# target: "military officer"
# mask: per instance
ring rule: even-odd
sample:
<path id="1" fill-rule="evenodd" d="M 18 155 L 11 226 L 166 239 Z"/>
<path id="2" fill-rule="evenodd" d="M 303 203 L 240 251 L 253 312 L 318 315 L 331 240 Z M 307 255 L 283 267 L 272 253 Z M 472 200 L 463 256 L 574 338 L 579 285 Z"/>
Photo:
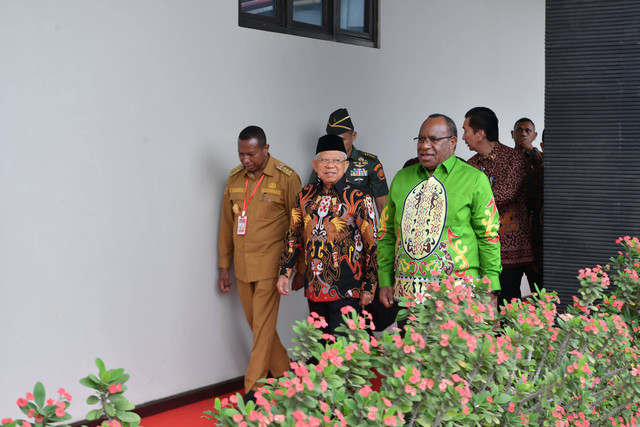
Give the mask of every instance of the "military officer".
<path id="1" fill-rule="evenodd" d="M 229 270 L 233 259 L 234 272 L 239 295 L 246 319 L 253 333 L 253 343 L 249 365 L 245 374 L 245 400 L 252 399 L 259 378 L 266 378 L 269 371 L 273 377 L 280 377 L 291 367 L 288 355 L 277 334 L 276 327 L 280 296 L 276 287 L 279 259 L 283 246 L 283 239 L 289 225 L 291 213 L 297 195 L 301 188 L 301 180 L 295 171 L 269 154 L 269 149 L 264 131 L 258 126 L 248 126 L 238 136 L 238 153 L 241 164 L 231 170 L 223 197 L 219 236 L 219 286 L 222 292 L 229 292 L 232 283 Z M 304 286 L 302 274 L 295 274 L 293 288 Z"/>
<path id="2" fill-rule="evenodd" d="M 378 213 L 382 212 L 389 191 L 383 168 L 376 155 L 356 149 L 354 143 L 357 137 L 357 133 L 354 128 L 351 118 L 346 108 L 341 108 L 331 113 L 326 128 L 326 133 L 340 136 L 343 140 L 347 153 L 349 164 L 345 177 L 347 182 L 353 184 L 357 185 L 368 191 L 372 197 L 374 197 Z M 316 183 L 318 180 L 317 175 L 314 170 L 309 180 L 309 183 Z"/>

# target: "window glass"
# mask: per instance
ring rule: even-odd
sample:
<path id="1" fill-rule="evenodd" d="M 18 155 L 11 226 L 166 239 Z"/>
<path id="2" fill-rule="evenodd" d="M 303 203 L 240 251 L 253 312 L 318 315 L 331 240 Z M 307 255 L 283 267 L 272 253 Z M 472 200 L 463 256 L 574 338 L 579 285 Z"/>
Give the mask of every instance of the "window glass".
<path id="1" fill-rule="evenodd" d="M 340 3 L 340 28 L 342 29 L 360 32 L 365 32 L 365 0 L 342 0 Z"/>
<path id="2" fill-rule="evenodd" d="M 240 0 L 241 12 L 264 16 L 273 17 L 275 16 L 274 0 Z"/>
<path id="3" fill-rule="evenodd" d="M 322 26 L 323 5 L 322 4 L 323 0 L 293 0 L 293 20 L 299 22 L 307 23 L 313 25 Z"/>

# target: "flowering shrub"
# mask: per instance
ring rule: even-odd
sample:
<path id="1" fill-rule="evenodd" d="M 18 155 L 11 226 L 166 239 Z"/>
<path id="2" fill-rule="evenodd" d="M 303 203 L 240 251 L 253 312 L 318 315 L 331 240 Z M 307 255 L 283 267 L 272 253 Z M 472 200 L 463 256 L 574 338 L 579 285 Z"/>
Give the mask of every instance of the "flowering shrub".
<path id="1" fill-rule="evenodd" d="M 98 357 L 95 362 L 99 370 L 98 377 L 92 374 L 80 380 L 80 383 L 96 391 L 96 395 L 92 395 L 87 398 L 87 404 L 92 405 L 100 403 L 100 408 L 92 410 L 86 415 L 87 421 L 96 420 L 106 416 L 107 420 L 101 424 L 105 427 L 137 427 L 141 420 L 140 416 L 133 412 L 129 412 L 136 407 L 123 395 L 127 388 L 123 384 L 131 378 L 122 368 L 107 370 L 102 360 Z"/>
<path id="2" fill-rule="evenodd" d="M 97 394 L 87 397 L 87 403 L 91 405 L 99 403 L 101 408 L 92 410 L 85 416 L 89 420 L 97 420 L 103 417 L 108 418 L 100 425 L 104 427 L 138 427 L 141 418 L 136 414 L 130 411 L 135 407 L 123 395 L 126 388 L 123 384 L 129 379 L 129 375 L 124 373 L 124 369 L 115 369 L 107 370 L 102 360 L 98 358 L 95 363 L 99 370 L 99 376 L 91 374 L 87 377 L 81 379 L 80 383 L 95 390 Z M 28 392 L 25 396 L 18 399 L 17 404 L 21 410 L 31 421 L 6 418 L 0 421 L 0 427 L 43 427 L 50 426 L 69 427 L 68 423 L 58 424 L 73 418 L 66 411 L 73 397 L 62 388 L 58 390 L 59 400 L 47 399 L 45 404 L 45 390 L 43 384 L 39 382 L 35 385 L 33 393 Z"/>
<path id="3" fill-rule="evenodd" d="M 33 393 L 27 392 L 24 397 L 20 397 L 16 402 L 20 409 L 31 421 L 23 420 L 2 419 L 1 422 L 3 427 L 10 427 L 21 426 L 25 427 L 50 425 L 54 423 L 65 421 L 72 418 L 66 411 L 72 399 L 71 395 L 67 393 L 65 389 L 61 388 L 58 391 L 58 401 L 50 398 L 45 401 L 46 398 L 45 389 L 42 383 L 38 382 L 34 388 Z"/>
<path id="4" fill-rule="evenodd" d="M 611 265 L 579 271 L 580 288 L 573 305 L 563 314 L 556 313 L 557 295 L 542 290 L 525 301 L 513 301 L 496 314 L 484 296 L 488 285 L 466 278 L 448 278 L 428 285 L 428 296 L 404 303 L 409 321 L 404 332 L 385 333 L 379 338 L 371 337 L 365 329 L 371 325 L 369 314 L 345 313 L 346 326 L 341 327 L 344 336 L 328 337 L 318 330 L 324 320 L 315 314 L 294 326 L 297 344 L 293 353 L 299 360 L 283 378 L 268 380 L 256 395 L 256 403 L 245 404 L 237 395 L 230 399 L 216 399 L 213 410 L 204 414 L 222 425 L 259 426 L 274 424 L 293 426 L 356 426 L 403 425 L 450 426 L 525 425 L 582 426 L 603 425 L 634 426 L 640 418 L 640 351 L 636 345 L 640 330 L 638 326 L 640 243 L 636 237 L 618 240 L 623 249 Z M 372 383 L 378 374 L 383 379 L 378 391 Z M 317 359 L 315 364 L 300 361 Z"/>

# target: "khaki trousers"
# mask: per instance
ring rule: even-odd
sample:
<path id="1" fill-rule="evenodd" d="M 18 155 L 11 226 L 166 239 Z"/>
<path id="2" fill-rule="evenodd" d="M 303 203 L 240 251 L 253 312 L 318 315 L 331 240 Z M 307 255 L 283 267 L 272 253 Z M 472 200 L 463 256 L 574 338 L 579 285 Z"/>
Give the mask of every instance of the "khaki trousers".
<path id="1" fill-rule="evenodd" d="M 238 292 L 247 321 L 253 333 L 253 344 L 251 352 L 250 361 L 245 374 L 245 392 L 257 389 L 262 385 L 256 382 L 261 378 L 266 378 L 269 371 L 273 377 L 281 377 L 290 367 L 290 362 L 287 351 L 282 344 L 278 336 L 276 328 L 280 297 L 276 287 L 277 278 L 252 282 L 243 282 L 236 279 Z"/>

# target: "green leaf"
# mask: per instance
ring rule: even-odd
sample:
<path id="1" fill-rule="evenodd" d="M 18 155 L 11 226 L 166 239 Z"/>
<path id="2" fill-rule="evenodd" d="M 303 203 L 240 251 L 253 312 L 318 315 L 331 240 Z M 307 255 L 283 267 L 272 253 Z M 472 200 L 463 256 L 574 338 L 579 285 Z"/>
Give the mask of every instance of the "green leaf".
<path id="1" fill-rule="evenodd" d="M 88 397 L 86 401 L 87 404 L 92 405 L 97 404 L 100 400 L 98 396 L 92 395 Z"/>
<path id="2" fill-rule="evenodd" d="M 119 395 L 112 395 L 109 400 L 115 405 L 116 410 L 123 411 L 125 411 L 130 410 L 135 408 L 135 405 L 128 401 L 128 399 L 121 394 L 117 394 Z"/>
<path id="3" fill-rule="evenodd" d="M 115 369 L 110 371 L 111 379 L 112 382 L 124 382 L 118 379 L 124 374 L 124 369 L 120 368 L 119 369 Z"/>
<path id="4" fill-rule="evenodd" d="M 120 420 L 128 423 L 139 422 L 141 419 L 139 415 L 133 412 L 118 412 L 118 416 Z"/>
<path id="5" fill-rule="evenodd" d="M 105 403 L 104 405 L 104 409 L 107 415 L 111 417 L 113 417 L 116 415 L 116 411 L 114 405 L 110 403 Z"/>
<path id="6" fill-rule="evenodd" d="M 100 409 L 96 409 L 89 411 L 86 416 L 87 420 L 90 421 L 96 420 L 100 418 L 103 414 L 103 411 Z"/>
<path id="7" fill-rule="evenodd" d="M 34 398 L 36 404 L 40 407 L 44 407 L 45 403 L 45 389 L 42 383 L 38 381 L 35 385 L 34 390 Z"/>
<path id="8" fill-rule="evenodd" d="M 96 358 L 95 363 L 96 366 L 99 370 L 101 372 L 106 370 L 104 363 L 100 358 Z"/>
<path id="9" fill-rule="evenodd" d="M 109 383 L 110 381 L 111 376 L 111 372 L 110 371 L 102 370 L 100 372 L 100 378 L 102 382 Z"/>
<path id="10" fill-rule="evenodd" d="M 511 396 L 507 394 L 501 394 L 494 399 L 494 402 L 498 404 L 504 404 L 511 401 Z"/>
<path id="11" fill-rule="evenodd" d="M 99 383 L 95 381 L 90 377 L 84 377 L 86 378 L 81 378 L 79 382 L 83 385 L 90 388 L 95 389 L 97 389 Z"/>

